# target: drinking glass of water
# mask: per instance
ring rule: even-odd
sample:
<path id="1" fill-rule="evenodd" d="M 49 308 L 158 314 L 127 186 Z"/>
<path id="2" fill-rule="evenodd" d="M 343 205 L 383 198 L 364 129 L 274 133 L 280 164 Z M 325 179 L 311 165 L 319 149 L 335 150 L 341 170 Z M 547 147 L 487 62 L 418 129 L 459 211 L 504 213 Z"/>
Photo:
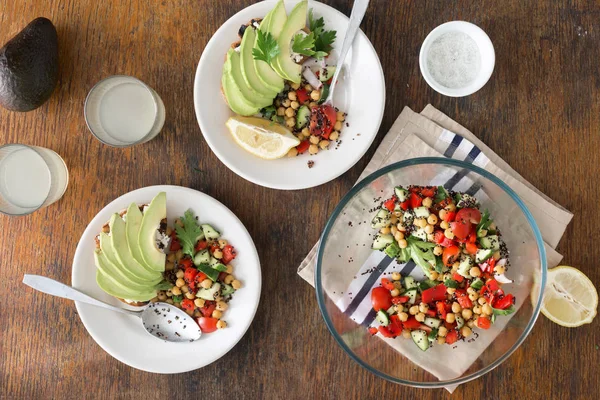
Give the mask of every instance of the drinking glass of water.
<path id="1" fill-rule="evenodd" d="M 115 147 L 127 147 L 146 142 L 154 138 L 162 129 L 165 119 L 165 108 L 161 99 L 154 90 L 141 81 L 131 76 L 115 75 L 104 79 L 96 84 L 89 93 L 85 102 L 84 113 L 87 126 L 94 136 L 103 143 Z"/>
<path id="2" fill-rule="evenodd" d="M 0 212 L 9 215 L 26 215 L 55 202 L 61 198 L 66 190 L 68 183 L 68 170 L 64 161 L 55 151 L 40 147 L 17 144 L 0 145 Z"/>

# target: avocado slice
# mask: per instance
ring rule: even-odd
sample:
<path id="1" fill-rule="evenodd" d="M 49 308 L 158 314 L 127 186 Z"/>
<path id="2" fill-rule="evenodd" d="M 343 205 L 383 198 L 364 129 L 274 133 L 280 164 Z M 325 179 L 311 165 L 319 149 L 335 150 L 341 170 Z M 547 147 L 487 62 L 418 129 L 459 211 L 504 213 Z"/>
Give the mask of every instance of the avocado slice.
<path id="1" fill-rule="evenodd" d="M 277 39 L 280 51 L 274 62 L 274 69 L 283 78 L 291 81 L 295 83 L 301 83 L 301 78 L 302 66 L 295 63 L 291 57 L 291 42 L 295 33 L 306 26 L 306 18 L 308 6 L 307 0 L 303 0 L 294 7 L 290 13 Z M 272 23 L 276 20 L 273 18 Z"/>
<path id="2" fill-rule="evenodd" d="M 230 49 L 227 55 L 227 59 L 224 66 L 222 78 L 222 86 L 224 95 L 231 110 L 240 115 L 245 116 L 255 115 L 260 109 L 261 107 L 254 105 L 245 99 L 240 89 L 234 80 L 232 74 L 231 54 L 236 52 L 232 49 Z"/>
<path id="3" fill-rule="evenodd" d="M 142 220 L 138 237 L 139 245 L 139 249 L 145 262 L 152 270 L 161 272 L 165 270 L 166 255 L 159 250 L 156 243 L 156 233 L 162 220 L 166 218 L 166 192 L 160 192 L 152 201 L 144 213 Z"/>
<path id="4" fill-rule="evenodd" d="M 259 109 L 272 104 L 273 102 L 273 97 L 265 96 L 255 91 L 246 83 L 241 70 L 241 57 L 239 53 L 231 49 L 228 53 L 226 63 L 230 62 L 230 74 L 237 86 L 240 90 L 245 100 L 249 103 L 259 108 Z"/>
<path id="5" fill-rule="evenodd" d="M 45 18 L 37 18 L 31 22 L 20 32 L 5 44 L 0 50 L 0 105 L 9 110 L 24 112 L 36 109 L 48 100 L 57 84 L 58 80 L 58 39 L 56 30 L 51 21 Z"/>
<path id="6" fill-rule="evenodd" d="M 127 210 L 126 219 L 126 238 L 129 251 L 134 259 L 141 265 L 150 271 L 154 271 L 144 260 L 139 247 L 139 234 L 143 215 L 136 203 L 131 203 Z"/>
<path id="7" fill-rule="evenodd" d="M 101 251 L 97 254 L 101 264 L 96 266 L 101 269 L 105 273 L 124 286 L 133 290 L 139 291 L 143 291 L 153 287 L 153 285 L 145 282 L 141 282 L 137 277 L 124 268 L 117 262 L 114 250 L 110 241 L 110 237 L 104 233 L 100 233 L 100 245 Z"/>
<path id="8" fill-rule="evenodd" d="M 260 80 L 254 66 L 252 50 L 257 36 L 255 29 L 250 26 L 245 30 L 240 47 L 240 65 L 242 74 L 246 84 L 253 90 L 263 96 L 270 98 L 272 104 L 272 101 L 276 96 L 278 92 L 271 89 Z"/>
<path id="9" fill-rule="evenodd" d="M 126 224 L 118 214 L 113 214 L 109 223 L 111 235 L 110 237 L 110 241 L 115 254 L 116 261 L 120 267 L 127 270 L 133 275 L 139 279 L 141 283 L 147 283 L 153 286 L 160 282 L 162 279 L 162 273 L 148 269 L 135 260 L 130 251 L 127 243 L 126 232 Z"/>
<path id="10" fill-rule="evenodd" d="M 253 59 L 254 68 L 259 79 L 266 87 L 278 93 L 284 89 L 284 81 L 273 69 L 269 64 L 261 60 Z M 272 11 L 267 14 L 259 26 L 259 30 L 265 33 L 269 33 L 269 24 L 275 8 Z M 256 39 L 253 46 L 256 47 Z M 287 15 L 285 17 L 287 20 Z"/>
<path id="11" fill-rule="evenodd" d="M 97 268 L 96 273 L 96 281 L 98 285 L 103 291 L 112 296 L 124 299 L 138 301 L 147 301 L 157 296 L 157 290 L 150 288 L 143 290 L 136 290 L 121 283 L 112 276 L 105 272 L 105 261 L 96 251 L 94 255 Z"/>

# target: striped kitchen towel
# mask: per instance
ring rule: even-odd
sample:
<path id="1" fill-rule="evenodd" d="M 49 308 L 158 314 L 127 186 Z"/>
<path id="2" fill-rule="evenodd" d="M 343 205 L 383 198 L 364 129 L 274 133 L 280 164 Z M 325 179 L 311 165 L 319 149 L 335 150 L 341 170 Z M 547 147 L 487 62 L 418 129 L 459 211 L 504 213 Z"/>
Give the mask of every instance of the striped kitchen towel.
<path id="1" fill-rule="evenodd" d="M 572 217 L 571 213 L 559 206 L 527 182 L 470 132 L 431 106 L 427 106 L 421 115 L 408 108 L 404 109 L 383 141 L 358 181 L 387 165 L 403 160 L 420 157 L 445 157 L 466 161 L 487 170 L 508 184 L 524 201 L 538 223 L 544 240 L 549 268 L 557 265 L 563 257 L 554 250 Z M 410 275 L 419 280 L 424 279 L 424 273 L 411 262 L 401 264 L 379 252 L 373 251 L 366 261 L 356 267 L 355 280 L 347 273 L 348 282 L 340 282 L 338 287 L 347 289 L 327 294 L 336 302 L 339 309 L 361 326 L 369 326 L 374 320 L 369 294 L 372 288 L 378 285 L 382 275 L 398 271 L 404 276 Z M 486 338 L 469 344 L 469 352 L 450 352 L 452 346 L 437 346 L 438 357 L 451 359 L 455 367 L 451 371 L 447 368 L 442 369 L 408 340 L 382 339 L 415 363 L 441 379 L 451 379 L 462 375 L 486 348 L 491 341 L 503 328 L 509 318 L 501 318 L 486 333 Z M 480 186 L 469 178 L 468 170 L 446 171 L 433 178 L 430 185 L 442 185 L 447 188 L 475 195 L 483 204 L 490 200 Z M 313 286 L 318 242 L 303 261 L 298 270 L 299 275 Z M 517 297 L 526 298 L 528 293 L 517 293 Z M 456 387 L 447 387 L 450 392 Z M 459 347 L 467 343 L 458 342 Z"/>

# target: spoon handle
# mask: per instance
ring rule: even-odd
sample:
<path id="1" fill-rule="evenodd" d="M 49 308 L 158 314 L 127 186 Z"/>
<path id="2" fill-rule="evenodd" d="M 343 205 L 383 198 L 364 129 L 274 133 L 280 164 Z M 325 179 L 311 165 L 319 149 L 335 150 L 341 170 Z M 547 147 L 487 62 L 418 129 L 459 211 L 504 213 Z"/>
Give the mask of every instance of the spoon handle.
<path id="1" fill-rule="evenodd" d="M 139 317 L 138 313 L 113 306 L 100 301 L 89 296 L 69 286 L 54 280 L 43 276 L 36 275 L 24 274 L 23 283 L 38 291 L 55 296 L 81 302 L 118 312 Z"/>
<path id="2" fill-rule="evenodd" d="M 328 96 L 325 103 L 332 103 L 334 90 L 336 86 L 339 74 L 342 68 L 345 59 L 350 48 L 351 48 L 360 25 L 368 7 L 370 0 L 354 0 L 353 8 L 352 9 L 349 23 L 344 40 L 336 69 L 330 87 Z"/>

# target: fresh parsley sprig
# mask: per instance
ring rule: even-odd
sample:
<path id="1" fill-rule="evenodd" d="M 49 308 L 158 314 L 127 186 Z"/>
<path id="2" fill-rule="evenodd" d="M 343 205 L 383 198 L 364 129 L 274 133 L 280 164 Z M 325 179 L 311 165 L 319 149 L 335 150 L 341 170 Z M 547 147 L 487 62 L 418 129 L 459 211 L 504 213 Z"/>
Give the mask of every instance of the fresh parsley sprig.
<path id="1" fill-rule="evenodd" d="M 194 255 L 194 247 L 197 239 L 202 233 L 202 229 L 198 224 L 191 210 L 187 210 L 184 214 L 184 216 L 180 219 L 183 224 L 183 227 L 177 225 L 175 226 L 177 237 L 179 241 L 182 246 L 182 250 L 184 254 L 189 254 L 192 258 Z"/>
<path id="2" fill-rule="evenodd" d="M 266 33 L 259 29 L 257 32 L 258 35 L 256 45 L 252 50 L 252 52 L 254 59 L 259 60 L 265 61 L 266 63 L 271 64 L 271 61 L 279 55 L 280 51 L 278 44 L 272 34 L 268 32 Z"/>
<path id="3" fill-rule="evenodd" d="M 292 51 L 296 53 L 308 56 L 313 56 L 315 53 L 314 49 L 315 41 L 314 32 L 309 33 L 311 34 L 306 35 L 300 34 L 296 34 L 293 39 L 292 47 Z"/>
<path id="4" fill-rule="evenodd" d="M 318 59 L 321 59 L 328 55 L 336 38 L 336 31 L 326 31 L 323 17 L 316 19 L 313 13 L 313 9 L 310 9 L 308 14 L 309 28 L 314 39 L 314 45 L 310 50 L 314 53 L 310 55 Z"/>

